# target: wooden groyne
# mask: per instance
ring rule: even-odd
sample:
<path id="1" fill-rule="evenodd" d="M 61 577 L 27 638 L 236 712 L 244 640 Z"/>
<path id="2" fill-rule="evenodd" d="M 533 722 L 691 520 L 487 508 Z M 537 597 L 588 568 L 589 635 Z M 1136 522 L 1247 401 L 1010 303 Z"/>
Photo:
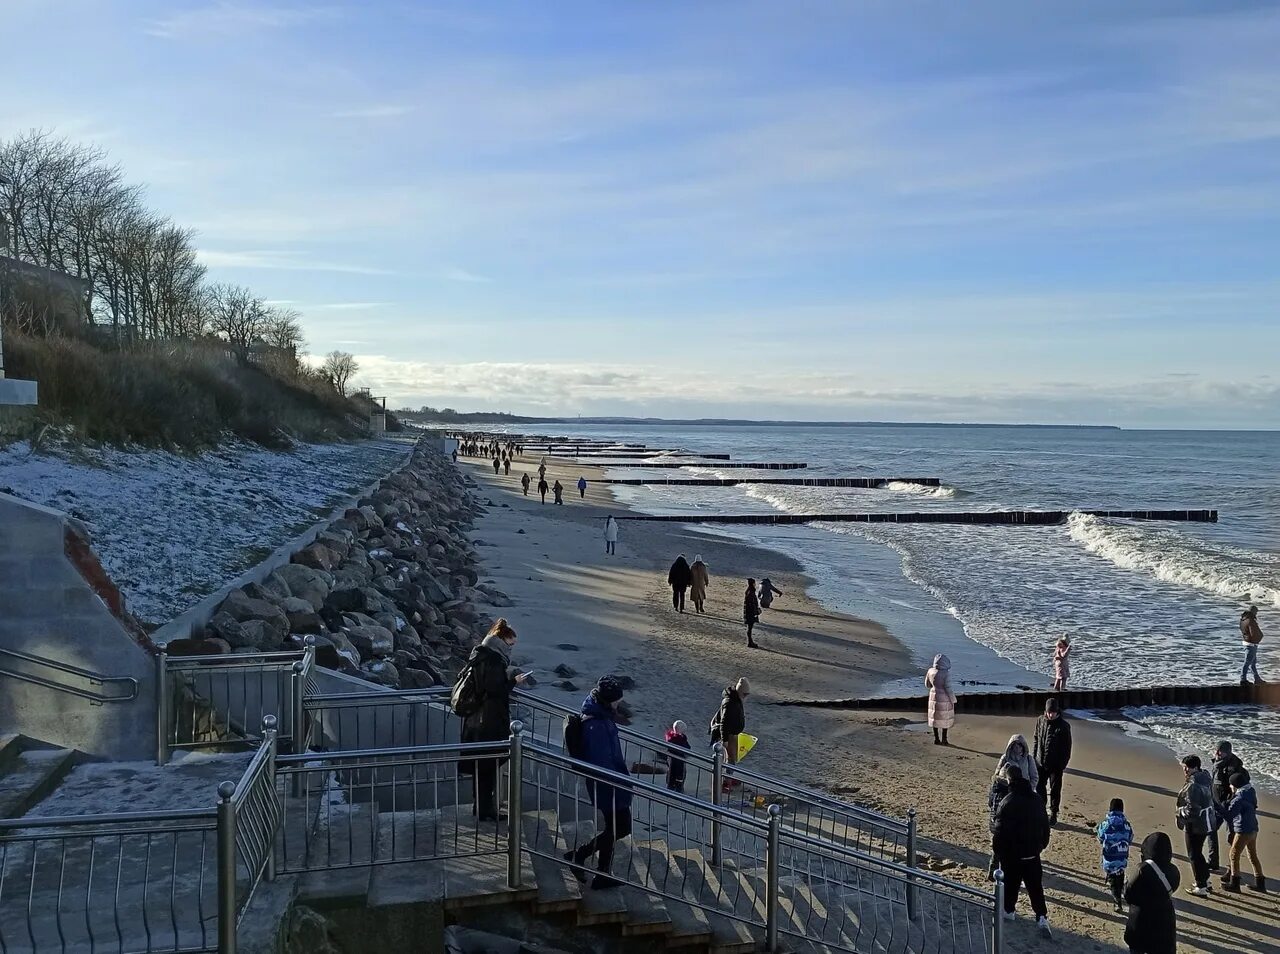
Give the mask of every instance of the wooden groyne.
<path id="1" fill-rule="evenodd" d="M 815 478 L 783 477 L 743 477 L 739 478 L 615 478 L 597 479 L 594 483 L 629 485 L 657 485 L 703 487 L 719 487 L 749 484 L 860 488 L 868 489 L 881 488 L 890 483 L 905 483 L 928 487 L 940 487 L 940 478 L 893 477 L 889 478 Z"/>
<path id="2" fill-rule="evenodd" d="M 1076 511 L 887 512 L 816 514 L 797 514 L 787 513 L 712 515 L 700 514 L 656 515 L 629 514 L 617 516 L 618 520 L 653 521 L 689 523 L 754 524 L 799 524 L 815 522 L 966 524 L 977 525 L 1022 525 L 1041 526 L 1061 523 L 1073 512 L 1104 518 L 1193 522 L 1217 522 L 1218 510 L 1082 510 Z"/>
<path id="3" fill-rule="evenodd" d="M 697 468 L 728 469 L 789 470 L 808 468 L 808 463 L 772 463 L 727 461 L 701 462 L 691 460 L 683 462 L 660 462 L 654 461 L 620 462 L 607 464 L 603 466 L 612 466 L 624 469 L 636 469 L 645 468 L 660 469 Z"/>
<path id="4" fill-rule="evenodd" d="M 603 451 L 599 452 L 591 451 L 575 454 L 579 459 L 604 460 L 618 459 L 623 460 L 645 460 L 662 457 L 678 457 L 687 459 L 727 461 L 731 459 L 731 455 L 715 453 L 698 454 L 676 451 L 653 451 L 630 453 L 618 453 L 610 451 Z"/>
<path id="5" fill-rule="evenodd" d="M 1005 714 L 1036 715 L 1042 712 L 1048 698 L 1057 698 L 1062 708 L 1109 711 L 1142 706 L 1177 707 L 1258 704 L 1280 706 L 1280 684 L 1230 684 L 1202 686 L 1164 686 L 1090 690 L 1082 689 L 1060 692 L 1037 690 L 973 693 L 958 693 L 957 711 L 970 714 Z M 781 700 L 775 705 L 857 710 L 925 712 L 928 706 L 928 695 L 917 696 L 831 700 Z"/>

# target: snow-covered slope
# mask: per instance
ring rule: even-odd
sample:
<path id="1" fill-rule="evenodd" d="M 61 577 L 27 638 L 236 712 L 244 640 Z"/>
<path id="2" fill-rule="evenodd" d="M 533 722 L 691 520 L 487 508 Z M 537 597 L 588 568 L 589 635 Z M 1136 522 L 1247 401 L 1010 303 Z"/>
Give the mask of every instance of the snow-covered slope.
<path id="1" fill-rule="evenodd" d="M 412 439 L 390 439 L 347 444 L 299 445 L 290 452 L 272 452 L 248 445 L 232 445 L 193 458 L 163 452 L 67 447 L 33 454 L 29 445 L 19 443 L 0 449 L 0 491 L 65 511 L 83 521 L 91 530 L 96 552 L 127 599 L 130 610 L 142 620 L 160 624 L 219 587 L 326 514 L 340 498 L 366 486 L 396 468 L 411 449 Z"/>

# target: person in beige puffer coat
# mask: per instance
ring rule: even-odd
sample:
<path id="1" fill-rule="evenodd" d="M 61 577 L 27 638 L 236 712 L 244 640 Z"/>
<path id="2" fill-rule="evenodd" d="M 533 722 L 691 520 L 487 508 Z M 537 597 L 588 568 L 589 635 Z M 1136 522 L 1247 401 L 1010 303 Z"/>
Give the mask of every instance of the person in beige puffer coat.
<path id="1" fill-rule="evenodd" d="M 938 745 L 949 745 L 948 730 L 954 726 L 956 697 L 950 686 L 950 676 L 951 662 L 945 654 L 937 654 L 925 678 L 925 684 L 929 689 L 928 722 L 934 733 L 934 743 Z"/>

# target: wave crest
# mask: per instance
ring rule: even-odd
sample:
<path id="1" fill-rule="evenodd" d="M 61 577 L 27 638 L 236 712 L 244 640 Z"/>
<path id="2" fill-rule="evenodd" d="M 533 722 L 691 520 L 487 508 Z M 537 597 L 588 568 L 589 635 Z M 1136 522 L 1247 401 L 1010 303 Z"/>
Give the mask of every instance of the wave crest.
<path id="1" fill-rule="evenodd" d="M 943 499 L 951 499 L 956 497 L 959 492 L 957 488 L 945 485 L 933 487 L 902 481 L 890 481 L 884 486 L 890 491 L 909 494 L 913 496 Z"/>

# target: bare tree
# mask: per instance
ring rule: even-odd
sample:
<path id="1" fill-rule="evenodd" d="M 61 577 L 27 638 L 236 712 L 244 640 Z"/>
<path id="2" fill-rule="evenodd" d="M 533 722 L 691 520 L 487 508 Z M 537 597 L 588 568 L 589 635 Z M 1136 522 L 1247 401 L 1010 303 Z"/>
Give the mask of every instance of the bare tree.
<path id="1" fill-rule="evenodd" d="M 354 356 L 349 353 L 336 350 L 327 355 L 321 370 L 330 381 L 335 389 L 343 396 L 347 396 L 347 386 L 351 378 L 359 371 L 359 366 Z"/>
<path id="2" fill-rule="evenodd" d="M 261 338 L 265 326 L 266 308 L 263 302 L 257 298 L 246 287 L 229 284 L 218 284 L 209 288 L 212 306 L 209 325 L 212 331 L 222 337 L 243 354 L 247 353 L 250 344 Z"/>

